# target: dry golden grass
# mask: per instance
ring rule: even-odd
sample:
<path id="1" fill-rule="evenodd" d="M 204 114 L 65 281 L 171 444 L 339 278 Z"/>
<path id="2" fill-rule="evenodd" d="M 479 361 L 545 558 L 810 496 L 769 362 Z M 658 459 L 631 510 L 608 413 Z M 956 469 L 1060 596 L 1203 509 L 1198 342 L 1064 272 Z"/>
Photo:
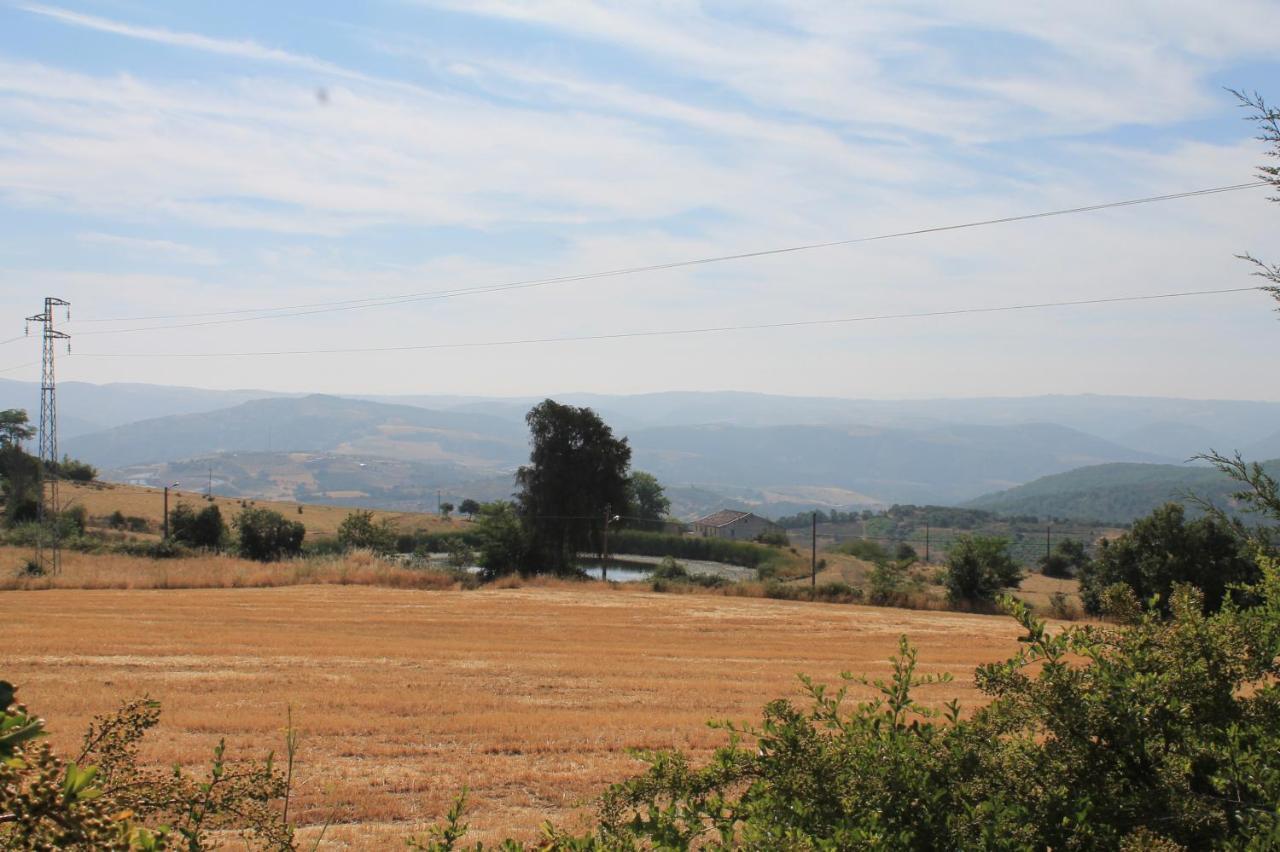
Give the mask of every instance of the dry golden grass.
<path id="1" fill-rule="evenodd" d="M 117 510 L 128 516 L 144 517 L 157 529 L 163 521 L 163 494 L 161 489 L 110 483 L 60 483 L 60 501 L 68 506 L 83 505 L 90 516 L 100 518 L 108 516 Z M 253 506 L 271 509 L 305 524 L 309 538 L 334 535 L 342 521 L 355 509 L 349 507 L 307 504 L 283 501 L 253 500 Z M 376 520 L 388 519 L 400 531 L 440 531 L 462 528 L 466 522 L 455 519 L 446 520 L 433 514 L 372 510 Z M 202 492 L 170 490 L 170 509 L 182 501 L 191 504 L 198 510 L 208 504 Z M 219 508 L 228 522 L 241 511 L 241 499 L 214 495 L 213 501 Z M 300 505 L 303 513 L 297 513 Z"/>
<path id="2" fill-rule="evenodd" d="M 724 738 L 703 725 L 710 718 L 756 719 L 764 701 L 796 693 L 799 671 L 832 682 L 842 669 L 883 676 L 900 633 L 917 642 L 924 671 L 953 671 L 957 681 L 921 693 L 932 704 L 956 696 L 971 706 L 982 700 L 971 681 L 974 664 L 1007 656 L 1016 649 L 1017 626 L 1007 618 L 700 595 L 663 595 L 596 584 L 550 585 L 461 592 L 316 585 L 257 589 L 0 592 L 6 678 L 20 684 L 22 698 L 50 720 L 56 745 L 69 749 L 91 716 L 145 693 L 163 702 L 162 726 L 151 734 L 143 758 L 156 764 L 200 762 L 223 734 L 231 752 L 244 755 L 279 747 L 288 707 L 302 735 L 299 816 L 311 831 L 334 809 L 340 823 L 328 833 L 325 848 L 393 849 L 404 835 L 439 817 L 460 787 L 471 787 L 476 838 L 488 839 L 510 832 L 529 838 L 543 818 L 571 824 L 590 815 L 589 803 L 606 785 L 641 769 L 628 749 L 677 747 L 704 754 Z"/>
<path id="3" fill-rule="evenodd" d="M 30 548 L 0 547 L 0 590 L 99 589 L 173 589 L 252 588 L 321 584 L 344 585 L 377 585 L 398 588 L 453 588 L 457 583 L 445 572 L 411 569 L 385 561 L 364 550 L 328 558 L 298 559 L 275 563 L 263 563 L 222 554 L 207 554 L 178 559 L 154 559 L 118 554 L 88 554 L 71 551 L 62 554 L 62 569 L 58 574 L 33 577 L 23 575 L 21 569 L 31 557 Z"/>

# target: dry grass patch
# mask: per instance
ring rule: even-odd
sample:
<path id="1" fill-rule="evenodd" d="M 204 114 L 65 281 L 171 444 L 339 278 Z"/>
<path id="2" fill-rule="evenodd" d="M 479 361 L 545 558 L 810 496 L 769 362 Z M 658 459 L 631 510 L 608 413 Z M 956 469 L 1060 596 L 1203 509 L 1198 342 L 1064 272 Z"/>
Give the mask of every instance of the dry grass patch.
<path id="1" fill-rule="evenodd" d="M 441 815 L 457 789 L 471 787 L 478 840 L 516 831 L 528 838 L 541 820 L 572 821 L 590 812 L 586 804 L 608 784 L 640 769 L 629 749 L 677 747 L 704 754 L 723 739 L 703 724 L 710 718 L 756 719 L 764 701 L 796 692 L 798 671 L 832 682 L 842 669 L 882 676 L 901 632 L 918 642 L 924 670 L 955 672 L 957 682 L 921 692 L 933 704 L 955 696 L 972 706 L 981 700 L 971 681 L 974 664 L 1007 656 L 1016 649 L 1017 626 L 1006 618 L 697 595 L 662 595 L 595 584 L 553 584 L 463 592 L 318 585 L 256 589 L 0 592 L 6 654 L 4 677 L 21 685 L 24 699 L 52 721 L 57 746 L 69 748 L 90 717 L 130 697 L 148 694 L 164 702 L 164 719 L 145 749 L 145 760 L 158 765 L 202 761 L 221 734 L 237 754 L 278 749 L 288 707 L 303 735 L 299 818 L 314 827 L 335 808 L 342 824 L 330 831 L 328 848 L 393 849 L 406 833 Z"/>
<path id="2" fill-rule="evenodd" d="M 62 571 L 56 575 L 31 577 L 23 574 L 21 569 L 32 555 L 27 548 L 0 547 L 0 590 L 97 589 L 189 589 L 274 587 L 317 584 L 356 585 L 378 585 L 398 588 L 445 589 L 457 585 L 453 577 L 442 571 L 413 569 L 387 562 L 368 552 L 357 551 L 329 558 L 297 559 L 273 563 L 263 563 L 223 554 L 206 554 L 176 559 L 155 559 L 118 554 L 90 554 L 68 551 L 62 554 Z"/>
<path id="3" fill-rule="evenodd" d="M 105 483 L 64 483 L 60 484 L 60 499 L 69 506 L 82 505 L 91 517 L 104 518 L 118 510 L 124 515 L 146 518 L 156 529 L 163 523 L 163 494 L 161 489 L 129 485 Z M 288 518 L 304 523 L 309 538 L 335 535 L 339 525 L 354 509 L 349 507 L 308 504 L 285 501 L 245 499 L 257 507 L 275 510 Z M 403 532 L 418 531 L 441 532 L 465 527 L 466 522 L 455 519 L 446 520 L 434 514 L 372 510 L 376 521 L 389 520 L 396 529 Z M 202 492 L 170 490 L 170 509 L 182 502 L 192 504 L 197 510 L 208 504 Z M 228 522 L 242 510 L 241 498 L 215 496 L 212 502 L 217 505 Z"/>

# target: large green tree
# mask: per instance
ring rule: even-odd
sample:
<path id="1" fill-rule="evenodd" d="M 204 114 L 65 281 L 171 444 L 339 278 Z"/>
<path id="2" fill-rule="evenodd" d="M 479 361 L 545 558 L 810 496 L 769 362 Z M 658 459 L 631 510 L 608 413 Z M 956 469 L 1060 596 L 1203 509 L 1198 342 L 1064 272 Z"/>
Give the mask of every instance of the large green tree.
<path id="1" fill-rule="evenodd" d="M 591 548 L 603 526 L 605 515 L 622 514 L 628 502 L 628 473 L 631 451 L 626 438 L 616 438 L 608 425 L 590 408 L 564 405 L 548 399 L 529 410 L 526 418 L 531 434 L 530 464 L 519 469 L 516 476 L 518 505 L 523 522 L 529 531 L 535 562 L 530 570 L 562 572 L 570 569 L 577 553 Z"/>
<path id="2" fill-rule="evenodd" d="M 1169 503 L 1134 523 L 1130 531 L 1112 541 L 1103 540 L 1093 561 L 1082 566 L 1080 575 L 1082 600 L 1087 611 L 1097 614 L 1105 608 L 1107 587 L 1122 583 L 1133 591 L 1141 601 L 1157 596 L 1161 607 L 1167 609 L 1169 596 L 1175 584 L 1184 582 L 1202 590 L 1205 608 L 1210 612 L 1220 608 L 1230 584 L 1252 582 L 1258 578 L 1257 564 L 1235 530 L 1228 524 L 1211 516 L 1187 522 L 1182 504 Z"/>
<path id="3" fill-rule="evenodd" d="M 626 511 L 628 525 L 638 529 L 655 531 L 662 529 L 663 520 L 670 509 L 670 501 L 665 495 L 663 487 L 654 475 L 643 471 L 635 471 L 628 479 L 628 496 Z"/>

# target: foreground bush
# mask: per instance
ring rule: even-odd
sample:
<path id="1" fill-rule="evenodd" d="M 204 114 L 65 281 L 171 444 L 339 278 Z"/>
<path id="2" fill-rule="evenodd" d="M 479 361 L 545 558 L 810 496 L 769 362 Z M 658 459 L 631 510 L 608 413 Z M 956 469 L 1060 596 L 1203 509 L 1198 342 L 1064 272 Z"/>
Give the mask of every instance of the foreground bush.
<path id="1" fill-rule="evenodd" d="M 194 852 L 217 847 L 219 835 L 236 835 L 246 848 L 294 850 L 293 830 L 287 820 L 287 800 L 295 739 L 290 731 L 285 742 L 290 756 L 285 773 L 276 768 L 273 761 L 233 763 L 225 759 L 223 742 L 215 748 L 207 775 L 195 776 L 177 766 L 167 770 L 148 770 L 138 764 L 138 747 L 143 735 L 159 721 L 159 704 L 145 699 L 126 703 L 116 713 L 96 718 L 87 731 L 79 755 L 71 762 L 56 755 L 43 739 L 45 722 L 14 701 L 14 688 L 0 680 L 0 848 L 18 850 L 154 850 L 183 848 Z"/>

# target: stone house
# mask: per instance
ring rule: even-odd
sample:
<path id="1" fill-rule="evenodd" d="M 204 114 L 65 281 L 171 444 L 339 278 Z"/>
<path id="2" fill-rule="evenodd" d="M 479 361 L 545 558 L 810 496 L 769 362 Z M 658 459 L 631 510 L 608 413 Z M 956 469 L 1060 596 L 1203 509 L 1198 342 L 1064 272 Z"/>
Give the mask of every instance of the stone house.
<path id="1" fill-rule="evenodd" d="M 699 537 L 711 537 L 734 540 L 749 541 L 766 532 L 785 533 L 778 524 L 749 512 L 725 509 L 719 511 L 693 522 L 691 526 L 691 535 Z"/>

